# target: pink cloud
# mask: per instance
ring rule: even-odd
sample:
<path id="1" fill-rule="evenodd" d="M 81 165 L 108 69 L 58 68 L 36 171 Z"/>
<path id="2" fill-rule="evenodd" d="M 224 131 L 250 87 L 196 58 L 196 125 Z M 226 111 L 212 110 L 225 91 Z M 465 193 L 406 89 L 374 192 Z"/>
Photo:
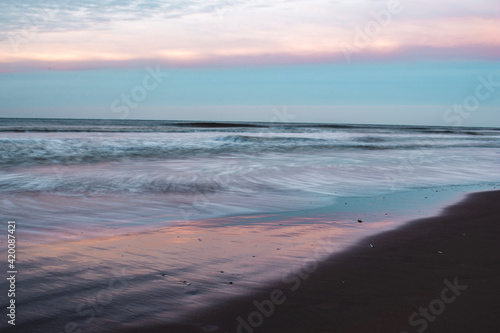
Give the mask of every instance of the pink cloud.
<path id="1" fill-rule="evenodd" d="M 166 67 L 189 68 L 214 67 L 284 65 L 316 63 L 347 63 L 343 53 L 339 52 L 320 52 L 312 54 L 273 53 L 248 56 L 209 56 L 188 60 L 172 60 L 161 58 L 140 58 L 128 60 L 120 60 L 116 61 L 106 60 L 53 61 L 25 60 L 6 62 L 0 62 L 0 73 L 37 71 L 42 70 L 82 70 L 110 68 L 143 68 L 147 66 L 156 65 Z M 443 47 L 414 45 L 394 47 L 387 51 L 370 48 L 361 50 L 351 56 L 351 62 L 388 61 L 443 60 L 489 60 L 496 61 L 500 60 L 500 47 L 493 45 L 472 45 Z"/>

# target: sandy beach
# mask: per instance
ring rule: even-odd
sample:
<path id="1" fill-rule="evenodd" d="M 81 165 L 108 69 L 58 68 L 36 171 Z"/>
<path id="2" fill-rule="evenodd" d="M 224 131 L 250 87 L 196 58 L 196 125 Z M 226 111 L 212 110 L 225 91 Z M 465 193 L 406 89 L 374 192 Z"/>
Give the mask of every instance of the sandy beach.
<path id="1" fill-rule="evenodd" d="M 496 332 L 500 325 L 496 303 L 500 290 L 496 283 L 500 274 L 498 243 L 500 236 L 498 224 L 500 191 L 486 191 L 465 195 L 463 190 L 427 189 L 378 197 L 341 201 L 333 206 L 309 211 L 281 214 L 253 214 L 201 220 L 153 230 L 132 229 L 126 233 L 28 246 L 20 242 L 19 255 L 22 271 L 17 282 L 16 304 L 17 314 L 15 332 L 239 332 L 473 332 L 479 327 L 481 332 Z M 430 201 L 447 202 L 458 196 L 466 199 L 438 210 Z M 400 208 L 399 215 L 387 209 L 392 206 Z M 430 216 L 411 220 L 410 216 Z"/>
<path id="2" fill-rule="evenodd" d="M 335 255 L 320 263 L 317 268 L 304 269 L 289 277 L 289 283 L 279 281 L 250 296 L 235 298 L 230 301 L 193 314 L 185 324 L 150 327 L 147 332 L 382 332 L 497 332 L 500 328 L 498 305 L 500 269 L 500 255 L 498 251 L 500 210 L 498 206 L 500 191 L 473 193 L 466 200 L 449 207 L 439 216 L 413 221 L 404 227 L 365 239 L 347 251 Z M 126 332 L 144 332 L 144 328 L 132 329 Z"/>

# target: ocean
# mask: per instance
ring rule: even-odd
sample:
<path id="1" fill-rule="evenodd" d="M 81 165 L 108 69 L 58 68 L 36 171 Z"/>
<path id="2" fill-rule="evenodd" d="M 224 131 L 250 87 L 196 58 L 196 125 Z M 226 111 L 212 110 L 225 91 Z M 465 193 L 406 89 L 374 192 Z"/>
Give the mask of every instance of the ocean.
<path id="1" fill-rule="evenodd" d="M 500 185 L 500 129 L 448 127 L 226 122 L 222 123 L 136 120 L 0 119 L 0 212 L 3 220 L 16 220 L 19 251 L 25 251 L 24 274 L 26 287 L 19 300 L 24 306 L 24 320 L 31 333 L 45 317 L 48 326 L 40 326 L 40 332 L 68 332 L 66 320 L 92 332 L 97 327 L 113 327 L 145 321 L 173 320 L 219 296 L 229 297 L 256 287 L 259 282 L 275 278 L 291 267 L 295 261 L 310 257 L 310 251 L 327 230 L 338 240 L 339 250 L 369 234 L 400 225 L 409 218 L 428 216 L 444 202 L 455 200 L 457 194 L 474 189 L 492 189 Z M 133 290 L 119 289 L 100 312 L 91 307 L 88 298 L 99 294 L 116 273 L 134 276 Z M 130 304 L 130 297 L 142 298 L 148 296 L 148 304 Z M 128 242 L 131 235 L 145 237 L 140 244 Z M 230 281 L 235 287 L 230 291 L 224 289 Z M 168 298 L 158 296 L 161 290 Z"/>
<path id="2" fill-rule="evenodd" d="M 340 197 L 360 197 L 397 191 L 435 186 L 483 184 L 500 181 L 500 129 L 398 126 L 371 126 L 314 124 L 178 122 L 135 120 L 5 119 L 0 121 L 0 209 L 4 215 L 26 220 L 30 227 L 23 230 L 30 241 L 50 241 L 56 228 L 58 237 L 75 237 L 75 229 L 92 226 L 101 229 L 110 227 L 163 225 L 195 219 L 249 213 L 279 212 L 329 205 Z"/>

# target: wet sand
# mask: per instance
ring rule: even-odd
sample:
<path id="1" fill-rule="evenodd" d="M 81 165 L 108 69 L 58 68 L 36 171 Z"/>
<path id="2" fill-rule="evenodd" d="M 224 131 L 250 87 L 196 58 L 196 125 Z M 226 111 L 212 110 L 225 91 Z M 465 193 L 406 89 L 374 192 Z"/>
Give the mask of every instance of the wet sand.
<path id="1" fill-rule="evenodd" d="M 389 229 L 398 223 L 398 218 L 380 213 L 377 222 L 359 224 L 355 218 L 367 216 L 374 220 L 374 213 L 337 213 L 325 208 L 323 214 L 316 211 L 287 214 L 253 214 L 198 220 L 157 229 L 116 229 L 117 235 L 104 234 L 100 237 L 91 237 L 78 240 L 63 239 L 57 242 L 29 246 L 23 242 L 19 243 L 20 270 L 19 277 L 19 292 L 16 297 L 18 315 L 15 332 L 41 333 L 50 332 L 118 332 L 132 325 L 136 326 L 169 323 L 182 323 L 186 314 L 197 312 L 220 303 L 226 303 L 239 296 L 251 294 L 260 290 L 309 257 L 314 249 L 318 249 L 318 260 L 326 258 L 330 253 L 338 252 L 370 234 L 378 233 L 383 228 Z M 330 242 L 327 248 L 322 248 L 319 243 L 325 240 L 325 234 Z M 93 227 L 82 226 L 78 231 L 86 235 L 91 234 L 85 229 Z M 8 326 L 0 321 L 0 331 Z M 0 282 L 0 288 L 7 288 L 6 283 Z"/>
<path id="2" fill-rule="evenodd" d="M 447 208 L 440 216 L 415 220 L 389 232 L 402 221 L 386 212 L 390 205 L 401 208 L 388 197 L 366 202 L 372 211 L 362 211 L 361 201 L 350 200 L 347 206 L 358 210 L 338 213 L 338 208 L 291 215 L 251 215 L 203 220 L 161 229 L 73 241 L 64 241 L 29 247 L 21 246 L 19 252 L 22 271 L 19 275 L 18 322 L 15 328 L 0 325 L 14 332 L 229 332 L 425 332 L 498 332 L 500 321 L 497 317 L 500 289 L 496 284 L 500 276 L 499 243 L 500 192 L 480 192 L 469 196 L 465 201 Z M 405 200 L 417 210 L 423 202 L 414 202 L 415 196 L 410 196 Z M 418 192 L 417 196 L 427 195 L 422 201 L 432 200 L 428 193 Z M 430 306 L 425 318 L 419 311 Z"/>
<path id="3" fill-rule="evenodd" d="M 334 255 L 320 263 L 317 268 L 313 265 L 286 276 L 287 280 L 276 281 L 250 296 L 236 298 L 190 315 L 184 324 L 168 325 L 157 325 L 153 327 L 132 328 L 129 332 L 294 332 L 499 332 L 500 266 L 500 191 L 473 193 L 464 201 L 449 207 L 439 216 L 414 221 L 398 229 L 367 238 L 348 250 Z"/>

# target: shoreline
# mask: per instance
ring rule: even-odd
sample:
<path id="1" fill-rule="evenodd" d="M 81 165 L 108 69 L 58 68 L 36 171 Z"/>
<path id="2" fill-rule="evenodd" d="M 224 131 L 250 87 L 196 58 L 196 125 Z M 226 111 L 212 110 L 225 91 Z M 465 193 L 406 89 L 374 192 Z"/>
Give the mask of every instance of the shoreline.
<path id="1" fill-rule="evenodd" d="M 470 193 L 465 200 L 447 207 L 440 215 L 411 221 L 399 228 L 369 237 L 347 250 L 333 255 L 321 262 L 316 269 L 298 271 L 286 281 L 278 281 L 249 296 L 237 297 L 229 302 L 197 312 L 186 318 L 185 324 L 168 324 L 151 327 L 141 327 L 149 332 L 309 332 L 449 332 L 495 332 L 500 329 L 500 319 L 497 315 L 497 301 L 500 294 L 500 254 L 497 249 L 500 238 L 500 209 L 497 204 L 500 200 L 500 191 Z M 140 332 L 139 328 L 131 328 L 128 332 Z"/>
<path id="2" fill-rule="evenodd" d="M 459 188 L 442 191 L 433 189 L 370 199 L 351 198 L 346 206 L 342 201 L 336 207 L 279 215 L 251 215 L 199 221 L 195 223 L 149 231 L 20 248 L 23 270 L 20 276 L 18 332 L 174 332 L 256 333 L 261 332 L 415 332 L 422 326 L 408 326 L 408 317 L 421 306 L 427 306 L 447 286 L 443 281 L 467 285 L 478 276 L 491 276 L 490 285 L 500 277 L 496 242 L 500 239 L 499 227 L 484 220 L 499 220 L 500 212 L 495 206 L 500 198 L 500 191 L 463 192 Z M 415 275 L 427 275 L 425 286 L 411 278 Z M 461 201 L 450 206 L 451 201 L 442 200 L 460 194 Z M 441 266 L 451 257 L 453 270 L 445 271 Z M 438 319 L 445 318 L 448 310 L 461 302 L 457 301 L 449 305 Z M 478 244 L 488 248 L 485 254 L 476 252 Z M 472 230 L 476 219 L 485 225 Z M 480 297 L 475 304 L 480 309 L 485 298 Z M 464 300 L 469 288 L 456 299 Z M 457 270 L 463 266 L 470 268 L 470 272 Z M 493 312 L 495 306 L 493 299 L 488 301 Z M 408 205 L 397 213 L 389 207 L 400 208 Z M 500 295 L 491 285 L 492 296 Z M 435 321 L 428 328 L 439 327 Z M 449 230 L 455 230 L 450 241 Z M 440 216 L 429 216 L 440 211 Z"/>
<path id="3" fill-rule="evenodd" d="M 56 243 L 79 242 L 87 240 L 109 238 L 141 233 L 156 232 L 161 232 L 166 229 L 188 224 L 197 225 L 202 220 L 204 224 L 209 220 L 211 225 L 218 223 L 213 221 L 224 221 L 228 219 L 238 220 L 240 218 L 247 219 L 248 216 L 274 216 L 275 219 L 280 220 L 306 215 L 319 215 L 335 213 L 343 214 L 343 218 L 348 216 L 353 219 L 361 218 L 367 222 L 382 222 L 388 218 L 401 220 L 405 222 L 437 214 L 445 205 L 457 202 L 458 195 L 464 196 L 470 193 L 491 190 L 496 184 L 489 182 L 474 185 L 438 186 L 426 188 L 403 189 L 383 194 L 375 194 L 364 196 L 336 196 L 333 203 L 294 210 L 274 211 L 268 210 L 200 216 L 184 219 L 180 215 L 175 219 L 168 219 L 166 225 L 159 225 L 167 215 L 161 214 L 124 219 L 97 230 L 95 225 L 74 225 L 75 232 L 63 234 L 55 233 L 53 229 L 45 230 L 33 230 L 34 225 L 29 225 L 30 230 L 21 229 L 22 236 L 20 240 L 23 248 L 32 248 L 42 246 L 49 246 Z M 153 221 L 149 224 L 142 224 L 141 220 Z M 26 222 L 26 218 L 17 218 L 18 221 Z"/>

